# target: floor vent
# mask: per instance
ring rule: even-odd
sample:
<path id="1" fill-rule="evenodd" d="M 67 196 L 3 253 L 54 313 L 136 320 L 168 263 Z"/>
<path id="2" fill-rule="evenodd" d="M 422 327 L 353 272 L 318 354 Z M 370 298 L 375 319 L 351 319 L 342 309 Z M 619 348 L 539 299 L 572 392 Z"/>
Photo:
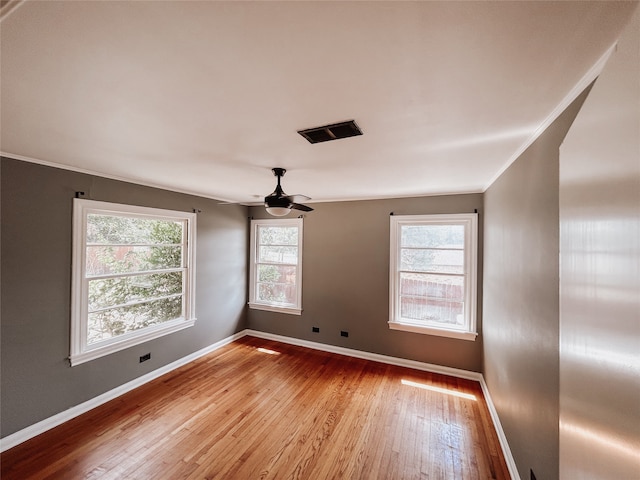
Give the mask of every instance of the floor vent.
<path id="1" fill-rule="evenodd" d="M 362 132 L 353 119 L 349 121 L 301 130 L 297 132 L 312 144 L 362 135 Z"/>

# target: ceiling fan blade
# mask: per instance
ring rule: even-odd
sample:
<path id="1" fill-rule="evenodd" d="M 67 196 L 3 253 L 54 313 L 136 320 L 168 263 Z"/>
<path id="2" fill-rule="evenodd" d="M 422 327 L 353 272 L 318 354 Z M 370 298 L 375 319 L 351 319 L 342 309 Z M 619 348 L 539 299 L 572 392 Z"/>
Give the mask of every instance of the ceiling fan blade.
<path id="1" fill-rule="evenodd" d="M 291 206 L 292 209 L 300 210 L 301 211 L 308 212 L 313 211 L 313 208 L 310 207 L 305 205 L 296 203 L 292 203 Z"/>
<path id="2" fill-rule="evenodd" d="M 306 202 L 307 200 L 311 200 L 311 197 L 308 197 L 299 193 L 298 193 L 294 195 L 289 195 L 289 199 L 290 198 L 292 202 Z"/>

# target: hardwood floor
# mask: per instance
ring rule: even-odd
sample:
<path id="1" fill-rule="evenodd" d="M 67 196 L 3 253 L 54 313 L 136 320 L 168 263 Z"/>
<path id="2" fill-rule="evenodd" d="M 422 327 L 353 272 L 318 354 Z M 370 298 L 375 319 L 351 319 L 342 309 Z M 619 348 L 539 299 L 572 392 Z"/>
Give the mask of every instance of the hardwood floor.
<path id="1" fill-rule="evenodd" d="M 41 435 L 1 454 L 1 479 L 297 479 L 509 479 L 509 475 L 480 386 L 476 382 L 317 351 L 247 336 Z"/>

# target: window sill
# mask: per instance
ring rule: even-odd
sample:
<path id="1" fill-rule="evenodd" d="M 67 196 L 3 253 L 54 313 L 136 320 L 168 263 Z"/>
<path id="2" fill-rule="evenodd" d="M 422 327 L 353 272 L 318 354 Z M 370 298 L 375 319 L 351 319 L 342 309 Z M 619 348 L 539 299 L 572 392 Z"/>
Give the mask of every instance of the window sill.
<path id="1" fill-rule="evenodd" d="M 269 311 L 273 312 L 289 314 L 297 315 L 301 315 L 303 309 L 295 307 L 288 307 L 255 303 L 249 302 L 249 308 L 259 310 Z"/>
<path id="2" fill-rule="evenodd" d="M 388 322 L 390 329 L 437 336 L 466 340 L 474 342 L 478 334 L 474 332 L 456 330 L 452 330 L 408 324 L 396 322 Z"/>
<path id="3" fill-rule="evenodd" d="M 187 320 L 180 319 L 158 325 L 157 328 L 148 328 L 142 331 L 143 333 L 139 334 L 123 335 L 122 338 L 115 337 L 117 341 L 99 346 L 77 353 L 70 355 L 69 359 L 72 367 L 125 349 L 133 346 L 141 344 L 153 339 L 157 338 L 191 327 L 195 324 L 196 318 Z"/>

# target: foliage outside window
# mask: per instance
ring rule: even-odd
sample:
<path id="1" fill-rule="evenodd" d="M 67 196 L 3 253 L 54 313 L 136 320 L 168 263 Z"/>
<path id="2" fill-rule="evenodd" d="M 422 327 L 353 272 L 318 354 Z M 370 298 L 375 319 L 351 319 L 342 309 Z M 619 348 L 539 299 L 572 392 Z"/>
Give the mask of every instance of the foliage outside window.
<path id="1" fill-rule="evenodd" d="M 78 199 L 74 199 L 74 224 L 71 361 L 75 365 L 170 333 L 194 325 L 195 236 L 196 214 Z"/>
<path id="2" fill-rule="evenodd" d="M 303 222 L 301 218 L 296 219 L 258 220 L 251 220 L 251 232 L 250 298 L 249 303 L 250 308 L 296 314 L 300 315 L 302 310 L 301 304 L 302 284 L 302 232 Z"/>
<path id="3" fill-rule="evenodd" d="M 389 326 L 393 329 L 473 340 L 476 336 L 477 214 L 456 214 L 452 215 L 433 215 L 391 216 L 390 289 L 390 315 Z"/>

